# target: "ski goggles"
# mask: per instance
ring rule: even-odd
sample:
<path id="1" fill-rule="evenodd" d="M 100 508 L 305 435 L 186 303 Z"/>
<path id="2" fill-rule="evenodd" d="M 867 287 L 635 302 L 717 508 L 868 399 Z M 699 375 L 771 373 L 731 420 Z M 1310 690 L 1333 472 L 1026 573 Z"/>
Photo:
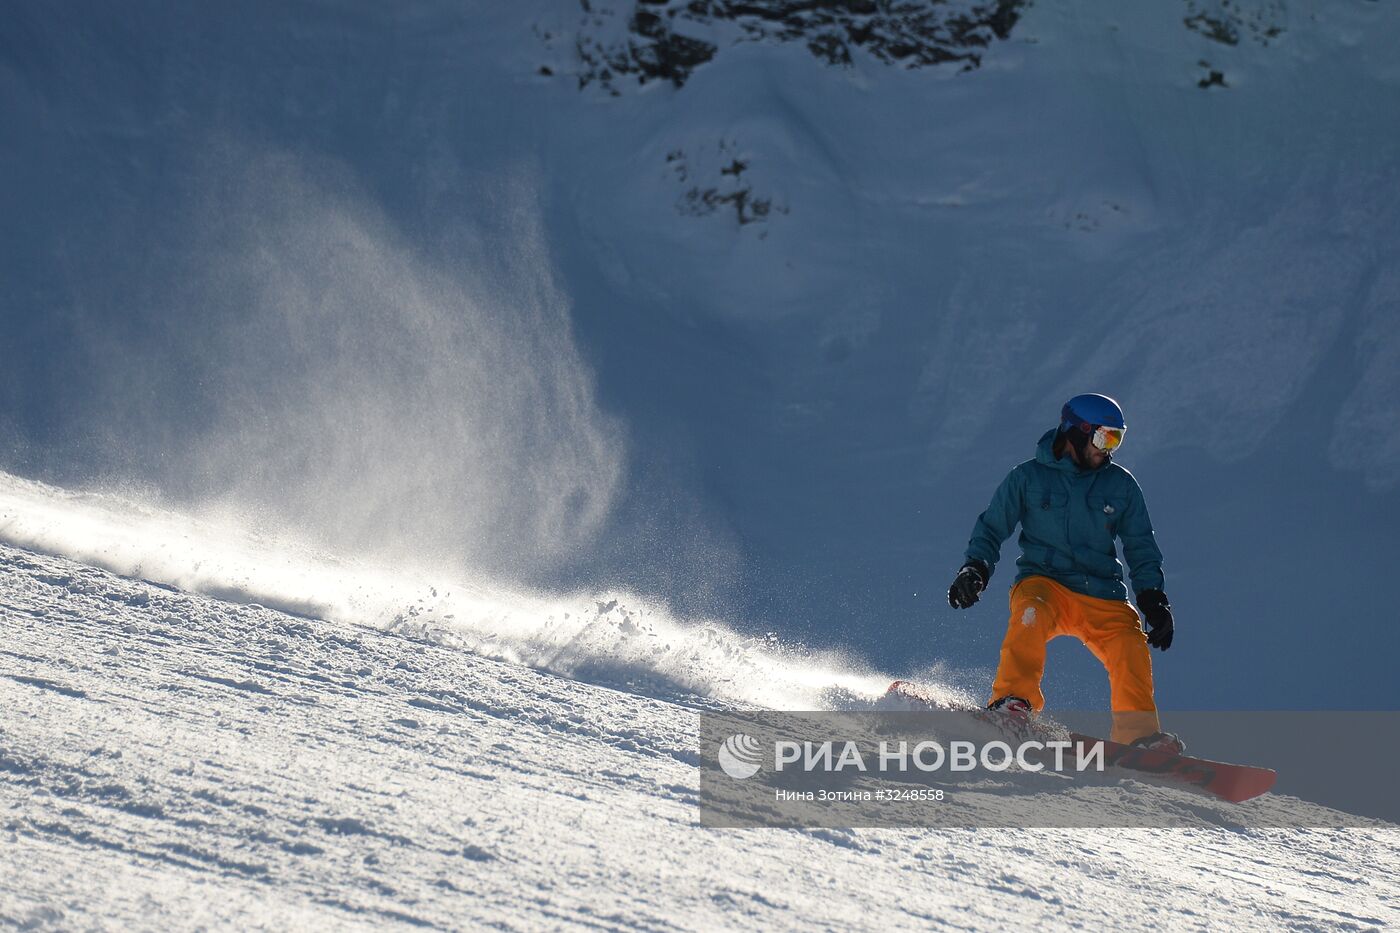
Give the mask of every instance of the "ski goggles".
<path id="1" fill-rule="evenodd" d="M 1111 452 L 1117 449 L 1122 442 L 1126 429 L 1104 426 L 1098 426 L 1092 436 L 1092 442 L 1095 447 L 1106 452 Z"/>

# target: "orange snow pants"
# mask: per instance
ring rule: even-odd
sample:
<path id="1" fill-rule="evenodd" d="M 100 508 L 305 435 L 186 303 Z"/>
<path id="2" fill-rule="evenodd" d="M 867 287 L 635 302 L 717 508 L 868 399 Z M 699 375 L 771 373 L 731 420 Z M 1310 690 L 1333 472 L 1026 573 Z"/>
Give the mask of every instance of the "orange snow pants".
<path id="1" fill-rule="evenodd" d="M 1001 649 L 1000 660 L 992 692 L 992 701 L 1012 695 L 1026 700 L 1038 713 L 1046 704 L 1041 688 L 1048 640 L 1065 634 L 1080 639 L 1106 668 L 1109 676 L 1113 716 L 1112 741 L 1126 743 L 1161 730 L 1154 700 L 1152 668 L 1148 645 L 1136 612 L 1127 601 L 1103 599 L 1077 593 L 1045 576 L 1030 576 L 1014 584 L 1010 594 L 1010 618 Z"/>

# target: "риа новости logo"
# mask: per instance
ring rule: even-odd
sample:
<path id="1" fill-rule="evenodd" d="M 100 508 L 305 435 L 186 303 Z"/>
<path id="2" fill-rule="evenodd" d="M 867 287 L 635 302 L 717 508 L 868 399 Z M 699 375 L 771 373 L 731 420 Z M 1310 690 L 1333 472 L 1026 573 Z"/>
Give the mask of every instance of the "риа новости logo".
<path id="1" fill-rule="evenodd" d="M 743 780 L 751 777 L 759 771 L 761 758 L 760 743 L 751 736 L 742 733 L 732 735 L 719 745 L 718 760 L 722 769 L 728 776 L 737 780 Z"/>

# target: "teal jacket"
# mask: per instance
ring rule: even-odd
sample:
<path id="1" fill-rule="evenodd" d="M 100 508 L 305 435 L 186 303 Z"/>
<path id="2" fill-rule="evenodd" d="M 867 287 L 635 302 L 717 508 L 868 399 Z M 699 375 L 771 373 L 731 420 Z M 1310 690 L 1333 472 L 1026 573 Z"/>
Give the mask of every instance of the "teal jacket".
<path id="1" fill-rule="evenodd" d="M 965 557 L 983 561 L 994 572 L 1003 543 L 1020 523 L 1021 527 L 1017 580 L 1030 576 L 1046 576 L 1081 594 L 1120 601 L 1127 596 L 1122 565 L 1117 558 L 1115 539 L 1120 540 L 1135 592 L 1163 588 L 1162 558 L 1140 488 L 1131 473 L 1111 461 L 1097 470 L 1081 471 L 1068 456 L 1057 461 L 1052 449 L 1056 431 L 1052 429 L 1040 438 L 1035 457 L 1015 467 L 997 489 L 987 509 L 978 518 Z"/>

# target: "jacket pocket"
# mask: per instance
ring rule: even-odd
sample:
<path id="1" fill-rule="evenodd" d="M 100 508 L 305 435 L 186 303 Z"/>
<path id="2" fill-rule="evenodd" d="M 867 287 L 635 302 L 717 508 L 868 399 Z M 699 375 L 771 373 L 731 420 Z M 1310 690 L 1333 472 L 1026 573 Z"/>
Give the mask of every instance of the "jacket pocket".
<path id="1" fill-rule="evenodd" d="M 1027 491 L 1022 519 L 1023 528 L 1031 542 L 1064 553 L 1065 558 L 1069 556 L 1068 525 L 1068 512 L 1069 496 L 1067 491 L 1050 486 L 1031 487 Z M 1047 562 L 1047 566 L 1054 566 L 1055 562 Z"/>
<path id="2" fill-rule="evenodd" d="M 1035 511 L 1049 512 L 1066 508 L 1069 500 L 1068 494 L 1065 490 L 1047 486 L 1039 488 L 1028 489 L 1027 504 L 1030 510 Z"/>
<path id="3" fill-rule="evenodd" d="M 1087 505 L 1089 509 L 1092 521 L 1097 528 L 1101 528 L 1111 538 L 1116 536 L 1121 518 L 1127 506 L 1127 497 L 1113 496 L 1091 496 L 1087 497 Z"/>

